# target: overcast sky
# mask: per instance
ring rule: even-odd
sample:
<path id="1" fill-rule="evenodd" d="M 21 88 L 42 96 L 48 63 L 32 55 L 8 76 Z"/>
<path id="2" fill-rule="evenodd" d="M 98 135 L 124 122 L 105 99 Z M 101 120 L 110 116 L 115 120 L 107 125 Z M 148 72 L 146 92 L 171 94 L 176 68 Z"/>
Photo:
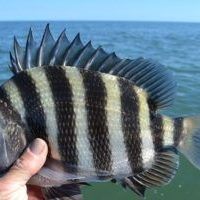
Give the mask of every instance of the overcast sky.
<path id="1" fill-rule="evenodd" d="M 124 20 L 149 21 L 181 21 L 200 22 L 200 0 L 0 0 L 0 21 L 7 20 Z"/>

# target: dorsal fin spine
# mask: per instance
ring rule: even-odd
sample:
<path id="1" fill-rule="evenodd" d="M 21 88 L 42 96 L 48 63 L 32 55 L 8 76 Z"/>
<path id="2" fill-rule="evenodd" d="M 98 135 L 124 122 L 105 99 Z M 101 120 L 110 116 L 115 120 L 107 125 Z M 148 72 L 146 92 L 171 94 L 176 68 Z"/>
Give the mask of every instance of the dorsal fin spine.
<path id="1" fill-rule="evenodd" d="M 38 66 L 42 66 L 44 61 L 43 62 L 44 53 L 47 53 L 44 50 L 45 46 L 47 42 L 50 43 L 54 42 L 54 40 L 49 28 L 49 24 L 48 23 L 45 29 L 45 32 L 44 32 L 40 46 L 38 52 L 37 64 Z M 52 49 L 45 49 L 50 51 Z M 46 59 L 48 59 L 47 57 Z M 47 62 L 48 64 L 48 61 Z"/>
<path id="2" fill-rule="evenodd" d="M 85 69 L 89 70 L 90 69 L 93 67 L 95 62 L 97 63 L 97 64 L 98 67 L 95 68 L 95 70 L 99 70 L 98 69 L 99 66 L 98 66 L 99 65 L 101 65 L 104 60 L 105 60 L 108 55 L 102 48 L 103 47 L 99 46 L 91 57 L 86 64 Z M 101 54 L 101 58 L 97 55 L 100 55 Z M 97 62 L 97 58 L 99 59 L 98 62 Z"/>
<path id="3" fill-rule="evenodd" d="M 17 64 L 16 66 L 16 62 L 11 52 L 8 54 L 10 55 L 11 65 L 9 65 L 9 66 L 11 70 L 14 74 L 18 73 L 19 70 Z"/>
<path id="4" fill-rule="evenodd" d="M 69 65 L 69 64 L 71 60 L 69 59 L 68 61 L 68 59 L 71 53 L 73 55 L 72 57 L 74 56 L 72 51 L 73 51 L 74 46 L 78 47 L 79 48 L 79 52 L 83 47 L 83 46 L 82 42 L 80 38 L 80 34 L 79 32 L 69 46 L 65 53 L 62 65 L 65 66 Z"/>
<path id="5" fill-rule="evenodd" d="M 108 56 L 103 62 L 100 67 L 99 70 L 100 71 L 106 71 L 104 72 L 110 71 L 111 68 L 117 63 L 122 59 L 119 59 L 116 55 L 114 51 L 113 53 L 112 53 L 109 55 Z"/>
<path id="6" fill-rule="evenodd" d="M 56 56 L 59 50 L 59 46 L 60 46 L 62 41 L 64 38 L 65 37 L 66 37 L 65 33 L 66 29 L 64 29 L 57 40 L 51 52 L 51 58 L 49 62 L 49 64 L 53 66 L 55 64 Z"/>
<path id="7" fill-rule="evenodd" d="M 31 52 L 32 48 L 34 48 L 33 46 L 37 44 L 34 42 L 34 40 L 32 30 L 31 28 L 30 28 L 27 40 L 25 54 L 25 58 L 24 62 L 25 68 L 31 68 L 32 59 L 32 55 Z"/>
<path id="8" fill-rule="evenodd" d="M 89 41 L 83 48 L 80 52 L 76 59 L 72 65 L 75 66 L 80 66 L 80 67 L 83 65 L 80 65 L 80 62 L 83 57 L 87 57 L 87 60 L 86 60 L 84 64 L 87 62 L 93 52 L 95 51 L 92 45 L 91 41 Z M 91 50 L 90 51 L 90 52 L 87 51 Z M 89 56 L 88 54 L 89 52 Z M 86 55 L 87 53 L 87 56 Z"/>
<path id="9" fill-rule="evenodd" d="M 20 47 L 21 48 L 15 36 L 14 37 L 14 52 L 16 60 L 15 60 L 17 65 L 19 69 L 19 70 L 23 70 L 23 69 L 20 62 L 19 56 L 21 53 L 19 51 Z"/>

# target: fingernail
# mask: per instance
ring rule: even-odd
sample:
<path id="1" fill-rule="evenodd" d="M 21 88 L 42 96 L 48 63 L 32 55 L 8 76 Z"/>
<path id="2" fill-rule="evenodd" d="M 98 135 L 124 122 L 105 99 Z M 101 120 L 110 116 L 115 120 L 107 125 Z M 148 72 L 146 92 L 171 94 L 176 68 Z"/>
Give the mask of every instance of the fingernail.
<path id="1" fill-rule="evenodd" d="M 29 147 L 32 152 L 33 153 L 37 155 L 39 155 L 43 150 L 45 146 L 45 144 L 40 140 L 42 139 L 35 139 L 30 145 Z"/>

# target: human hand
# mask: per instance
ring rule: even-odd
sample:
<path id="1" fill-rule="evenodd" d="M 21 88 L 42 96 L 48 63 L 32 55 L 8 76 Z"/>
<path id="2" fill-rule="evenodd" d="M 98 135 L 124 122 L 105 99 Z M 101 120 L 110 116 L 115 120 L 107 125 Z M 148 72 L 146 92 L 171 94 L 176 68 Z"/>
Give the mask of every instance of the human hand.
<path id="1" fill-rule="evenodd" d="M 0 179 L 0 200 L 40 200 L 42 199 L 41 192 L 37 192 L 39 191 L 37 187 L 31 186 L 27 188 L 26 184 L 31 177 L 38 172 L 45 162 L 46 160 L 47 152 L 48 150 L 47 145 L 42 139 L 36 138 L 25 151 L 22 155 L 5 175 L 1 178 Z"/>

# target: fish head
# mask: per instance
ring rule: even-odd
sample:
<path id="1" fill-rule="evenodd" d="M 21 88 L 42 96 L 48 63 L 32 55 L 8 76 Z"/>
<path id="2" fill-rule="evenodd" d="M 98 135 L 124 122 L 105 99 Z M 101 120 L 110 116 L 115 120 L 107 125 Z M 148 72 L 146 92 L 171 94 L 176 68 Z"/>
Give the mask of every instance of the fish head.
<path id="1" fill-rule="evenodd" d="M 21 154 L 25 148 L 26 146 L 25 130 L 23 126 L 19 123 L 15 121 L 10 119 L 6 119 L 0 115 L 0 176 L 1 176 L 8 170 Z"/>

